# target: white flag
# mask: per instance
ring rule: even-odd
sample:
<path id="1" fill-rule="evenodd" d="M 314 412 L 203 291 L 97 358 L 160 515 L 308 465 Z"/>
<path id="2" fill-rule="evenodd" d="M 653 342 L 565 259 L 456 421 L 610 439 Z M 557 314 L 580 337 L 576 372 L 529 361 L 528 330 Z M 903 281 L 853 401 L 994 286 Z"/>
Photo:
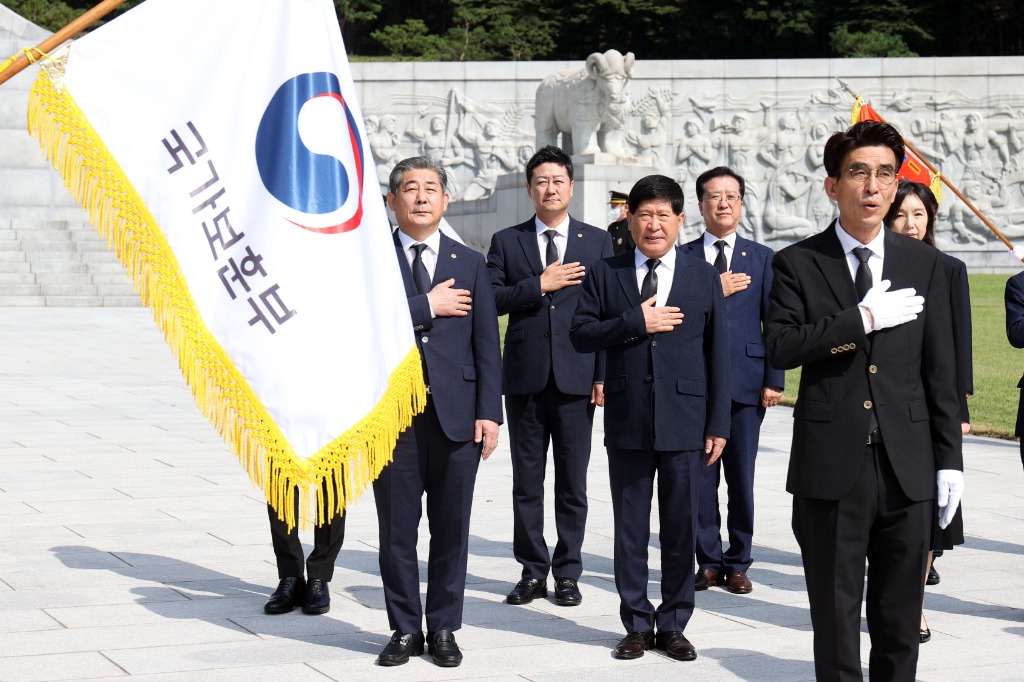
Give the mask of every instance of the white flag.
<path id="1" fill-rule="evenodd" d="M 45 65 L 31 96 L 29 126 L 100 231 L 108 237 L 173 348 L 200 407 L 230 443 L 254 481 L 286 522 L 295 523 L 291 502 L 293 485 L 321 495 L 321 519 L 357 497 L 389 461 L 396 437 L 425 403 L 423 380 L 397 260 L 333 4 L 327 0 L 149 0 L 77 41 Z"/>

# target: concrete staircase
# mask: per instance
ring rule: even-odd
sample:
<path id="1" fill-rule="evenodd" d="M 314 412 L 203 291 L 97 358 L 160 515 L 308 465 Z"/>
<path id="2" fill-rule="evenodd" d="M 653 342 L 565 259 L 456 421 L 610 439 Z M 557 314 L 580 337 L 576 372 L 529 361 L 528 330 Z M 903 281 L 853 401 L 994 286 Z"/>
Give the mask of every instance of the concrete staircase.
<path id="1" fill-rule="evenodd" d="M 68 307 L 141 306 L 140 301 L 127 274 L 104 240 L 88 222 L 67 221 L 0 220 L 0 306 L 63 306 Z"/>

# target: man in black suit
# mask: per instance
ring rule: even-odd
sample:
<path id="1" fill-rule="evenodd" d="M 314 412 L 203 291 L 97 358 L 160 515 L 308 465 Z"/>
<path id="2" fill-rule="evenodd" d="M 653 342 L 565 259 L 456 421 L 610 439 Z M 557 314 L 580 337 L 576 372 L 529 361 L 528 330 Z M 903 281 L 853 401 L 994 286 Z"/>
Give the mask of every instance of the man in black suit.
<path id="1" fill-rule="evenodd" d="M 514 556 L 522 567 L 521 578 L 506 600 L 519 606 L 546 595 L 549 571 L 554 579 L 555 600 L 561 606 L 576 606 L 583 600 L 577 584 L 582 572 L 581 552 L 587 515 L 587 473 L 591 450 L 591 433 L 595 406 L 603 403 L 603 364 L 594 353 L 576 353 L 569 341 L 569 330 L 584 274 L 593 263 L 612 254 L 611 240 L 605 231 L 578 221 L 567 213 L 573 193 L 573 160 L 557 147 L 547 146 L 538 151 L 526 164 L 527 188 L 537 214 L 526 222 L 495 233 L 487 257 L 498 315 L 509 314 L 503 357 L 504 386 L 513 469 Z M 554 466 L 554 507 L 558 542 L 551 554 L 544 536 L 544 480 L 549 442 Z"/>
<path id="2" fill-rule="evenodd" d="M 457 667 L 463 659 L 453 633 L 461 627 L 468 555 L 468 537 L 472 497 L 480 458 L 486 459 L 496 446 L 501 419 L 500 354 L 496 311 L 486 266 L 481 255 L 441 234 L 438 227 L 449 200 L 446 170 L 424 156 L 399 161 L 390 175 L 388 202 L 399 224 L 394 240 L 428 388 L 426 408 L 399 437 L 392 460 L 373 484 L 380 534 L 380 567 L 389 622 L 395 633 L 376 661 L 383 666 L 401 665 L 425 649 L 421 625 L 425 615 L 427 629 L 426 642 L 435 663 L 443 667 Z M 426 608 L 421 607 L 419 572 L 416 544 L 424 492 L 430 531 Z"/>
<path id="3" fill-rule="evenodd" d="M 719 461 L 701 471 L 700 512 L 698 516 L 696 591 L 723 584 L 733 593 L 746 594 L 753 590 L 747 573 L 752 561 L 751 551 L 754 522 L 754 476 L 760 429 L 767 408 L 776 405 L 781 399 L 785 375 L 765 361 L 763 322 L 766 317 L 772 281 L 772 249 L 739 236 L 735 231 L 741 219 L 746 181 L 728 167 L 717 167 L 701 174 L 695 182 L 698 206 L 706 227 L 706 233 L 682 247 L 683 253 L 707 261 L 719 271 L 726 303 L 732 388 L 730 438 Z M 729 548 L 723 552 L 718 491 L 723 468 L 728 492 L 727 523 Z"/>
<path id="4" fill-rule="evenodd" d="M 629 222 L 637 250 L 597 262 L 585 278 L 570 332 L 573 345 L 580 352 L 606 351 L 605 434 L 613 509 L 615 584 L 620 597 L 620 616 L 627 633 L 614 650 L 617 658 L 634 659 L 655 646 L 676 660 L 695 660 L 696 650 L 683 633 L 694 607 L 694 555 L 700 468 L 718 460 L 730 432 L 730 383 L 725 306 L 718 272 L 708 263 L 682 254 L 675 243 L 683 222 L 683 194 L 679 184 L 667 176 L 653 175 L 640 179 L 629 193 Z M 656 610 L 648 598 L 648 549 L 653 488 L 656 475 L 659 500 L 662 602 Z"/>
<path id="5" fill-rule="evenodd" d="M 892 202 L 904 147 L 900 134 L 888 124 L 868 120 L 830 137 L 824 149 L 825 191 L 839 206 L 839 218 L 824 231 L 777 253 L 766 334 L 769 362 L 780 368 L 802 367 L 787 487 L 793 495 L 793 530 L 801 549 L 814 633 L 815 668 L 818 679 L 860 680 L 860 613 L 864 590 L 865 560 L 868 565 L 867 617 L 872 646 L 869 666 L 871 680 L 914 680 L 918 655 L 920 614 L 935 499 L 940 509 L 940 526 L 946 527 L 954 514 L 963 488 L 960 419 L 948 274 L 936 249 L 882 228 L 882 220 Z"/>
<path id="6" fill-rule="evenodd" d="M 1011 276 L 1006 282 L 1004 294 L 1004 299 L 1006 322 L 1006 332 L 1009 343 L 1016 348 L 1024 348 L 1024 272 Z M 1022 464 L 1024 464 L 1024 391 L 1022 391 L 1018 406 L 1018 410 L 1014 434 L 1021 437 L 1020 449 Z M 1016 386 L 1020 389 L 1024 389 L 1024 378 L 1023 376 Z"/>
<path id="7" fill-rule="evenodd" d="M 277 588 L 263 607 L 266 614 L 290 613 L 295 607 L 301 605 L 302 612 L 311 615 L 323 614 L 329 611 L 330 603 L 328 584 L 333 576 L 335 562 L 343 543 L 345 531 L 345 515 L 333 515 L 327 520 L 313 529 L 314 550 L 305 558 L 297 526 L 289 528 L 269 503 L 267 507 L 275 556 L 280 580 Z M 296 519 L 298 519 L 299 493 L 296 489 L 294 502 Z"/>

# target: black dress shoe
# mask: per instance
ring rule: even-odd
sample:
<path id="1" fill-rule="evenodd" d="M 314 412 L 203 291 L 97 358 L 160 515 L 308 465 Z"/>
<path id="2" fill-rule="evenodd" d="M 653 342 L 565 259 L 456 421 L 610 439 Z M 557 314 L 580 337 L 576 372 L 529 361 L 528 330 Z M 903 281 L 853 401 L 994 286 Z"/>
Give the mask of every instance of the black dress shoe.
<path id="1" fill-rule="evenodd" d="M 577 580 L 569 578 L 556 578 L 554 591 L 556 603 L 563 606 L 576 606 L 580 604 L 582 600 L 582 596 L 578 588 Z"/>
<path id="2" fill-rule="evenodd" d="M 516 605 L 523 605 L 528 604 L 536 598 L 542 598 L 547 596 L 546 580 L 538 579 L 521 579 L 507 597 L 507 602 Z"/>
<path id="3" fill-rule="evenodd" d="M 635 659 L 643 656 L 645 651 L 654 647 L 655 635 L 653 631 L 647 632 L 636 632 L 628 633 L 618 644 L 614 650 L 614 657 L 622 659 Z"/>
<path id="4" fill-rule="evenodd" d="M 441 667 L 458 667 L 464 658 L 455 640 L 453 632 L 449 630 L 440 630 L 436 632 L 428 632 L 427 637 L 427 641 L 432 658 L 434 663 Z"/>
<path id="5" fill-rule="evenodd" d="M 920 629 L 920 643 L 925 643 L 931 640 L 931 635 L 930 628 L 926 627 Z"/>
<path id="6" fill-rule="evenodd" d="M 307 582 L 305 600 L 301 611 L 306 614 L 315 615 L 322 614 L 328 612 L 330 608 L 330 596 L 327 582 L 318 578 L 312 578 Z"/>
<path id="7" fill-rule="evenodd" d="M 656 648 L 665 651 L 669 657 L 682 661 L 691 661 L 697 659 L 697 654 L 695 648 L 687 639 L 681 631 L 658 631 L 656 641 Z"/>
<path id="8" fill-rule="evenodd" d="M 279 614 L 288 613 L 301 604 L 304 598 L 306 585 L 303 577 L 287 577 L 281 579 L 278 586 L 264 607 L 265 614 Z"/>
<path id="9" fill-rule="evenodd" d="M 935 569 L 933 564 L 929 568 L 926 581 L 926 585 L 936 585 L 940 583 L 940 576 Z"/>
<path id="10" fill-rule="evenodd" d="M 419 656 L 423 654 L 424 648 L 424 635 L 420 632 L 405 635 L 395 630 L 388 644 L 377 657 L 377 664 L 385 667 L 401 665 L 409 661 L 410 656 Z"/>

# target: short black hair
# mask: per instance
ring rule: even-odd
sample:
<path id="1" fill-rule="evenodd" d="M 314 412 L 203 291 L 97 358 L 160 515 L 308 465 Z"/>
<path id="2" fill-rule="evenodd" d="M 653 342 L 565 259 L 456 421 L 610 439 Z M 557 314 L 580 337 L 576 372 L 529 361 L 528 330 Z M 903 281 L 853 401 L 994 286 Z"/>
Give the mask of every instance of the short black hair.
<path id="1" fill-rule="evenodd" d="M 698 202 L 703 201 L 704 195 L 704 187 L 706 183 L 717 177 L 730 177 L 736 180 L 739 185 L 739 193 L 741 198 L 745 196 L 745 183 L 744 178 L 728 167 L 720 166 L 704 172 L 696 179 L 696 195 Z"/>
<path id="2" fill-rule="evenodd" d="M 845 131 L 834 133 L 825 144 L 823 163 L 829 177 L 839 179 L 843 170 L 841 166 L 846 155 L 858 148 L 873 146 L 887 147 L 893 151 L 897 170 L 902 165 L 905 155 L 905 147 L 902 136 L 892 125 L 878 121 L 867 120 L 859 122 Z"/>
<path id="3" fill-rule="evenodd" d="M 683 214 L 684 198 L 683 190 L 678 182 L 664 175 L 650 175 L 642 178 L 635 183 L 629 194 L 628 203 L 630 213 L 635 213 L 639 206 L 644 202 L 653 200 L 670 202 L 673 212 L 677 215 Z"/>
<path id="4" fill-rule="evenodd" d="M 418 169 L 433 170 L 438 176 L 442 188 L 443 193 L 448 191 L 448 176 L 446 171 L 442 165 L 424 156 L 418 156 L 404 159 L 397 163 L 389 175 L 389 192 L 393 194 L 397 194 L 405 172 Z"/>
<path id="5" fill-rule="evenodd" d="M 547 145 L 536 152 L 529 160 L 526 167 L 527 185 L 531 183 L 534 170 L 540 165 L 547 163 L 553 163 L 564 167 L 570 180 L 573 181 L 574 173 L 574 167 L 571 157 L 558 147 L 551 145 Z"/>

